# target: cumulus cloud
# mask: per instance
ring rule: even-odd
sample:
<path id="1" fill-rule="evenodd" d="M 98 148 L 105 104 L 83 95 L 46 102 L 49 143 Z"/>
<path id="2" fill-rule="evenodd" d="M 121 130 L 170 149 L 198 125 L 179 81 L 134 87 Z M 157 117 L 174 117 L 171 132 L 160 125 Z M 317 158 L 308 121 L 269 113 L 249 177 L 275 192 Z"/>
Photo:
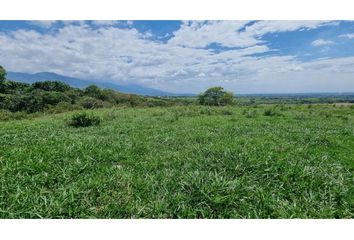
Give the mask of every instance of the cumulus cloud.
<path id="1" fill-rule="evenodd" d="M 174 33 L 174 37 L 169 42 L 170 44 L 175 45 L 191 47 L 198 47 L 202 48 L 214 43 L 227 47 L 246 47 L 258 44 L 263 42 L 258 38 L 268 33 L 283 32 L 289 31 L 313 29 L 330 24 L 333 24 L 333 21 L 258 21 L 252 24 L 248 21 L 185 21 L 181 28 Z"/>
<path id="2" fill-rule="evenodd" d="M 129 82 L 139 83 L 173 92 L 198 92 L 210 86 L 220 84 L 238 92 L 281 92 L 293 90 L 300 91 L 301 86 L 308 87 L 309 77 L 314 77 L 318 71 L 318 77 L 312 81 L 330 86 L 329 80 L 331 76 L 341 76 L 343 80 L 343 85 L 354 87 L 354 81 L 349 82 L 349 75 L 353 75 L 354 58 L 349 58 L 318 60 L 306 63 L 301 62 L 294 56 L 273 56 L 261 55 L 272 51 L 260 37 L 267 33 L 316 28 L 331 23 L 322 21 L 267 21 L 263 22 L 235 21 L 213 21 L 209 22 L 186 22 L 175 32 L 168 42 L 162 42 L 152 39 L 151 33 L 145 34 L 133 28 L 120 28 L 107 22 L 97 24 L 92 28 L 88 23 L 76 24 L 65 24 L 55 32 L 47 33 L 42 33 L 32 30 L 20 30 L 9 32 L 0 32 L 0 63 L 10 71 L 31 72 L 50 71 L 74 77 L 124 83 Z M 222 46 L 226 50 L 217 52 L 207 47 L 213 43 Z"/>
<path id="3" fill-rule="evenodd" d="M 174 32 L 174 36 L 169 42 L 169 44 L 174 45 L 192 47 L 201 47 L 199 48 L 207 47 L 209 44 L 216 43 L 220 44 L 221 46 L 232 47 L 245 47 L 257 44 L 259 41 L 252 37 L 242 34 L 238 31 L 246 25 L 249 21 L 209 21 L 205 22 L 201 21 L 188 21 L 184 22 L 180 29 Z"/>
<path id="4" fill-rule="evenodd" d="M 321 39 L 316 39 L 318 40 L 314 40 L 311 44 L 313 45 L 311 46 L 319 47 L 329 45 L 333 45 L 334 43 L 333 41 Z"/>

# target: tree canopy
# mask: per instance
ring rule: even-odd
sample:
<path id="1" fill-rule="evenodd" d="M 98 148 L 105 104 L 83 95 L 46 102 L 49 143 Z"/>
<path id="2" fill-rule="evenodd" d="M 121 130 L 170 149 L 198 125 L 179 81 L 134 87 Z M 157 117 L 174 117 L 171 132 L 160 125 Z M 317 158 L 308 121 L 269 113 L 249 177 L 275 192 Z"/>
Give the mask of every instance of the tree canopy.
<path id="1" fill-rule="evenodd" d="M 199 95 L 198 99 L 199 103 L 203 105 L 216 106 L 222 106 L 230 104 L 232 104 L 234 100 L 234 93 L 225 91 L 222 87 L 218 86 L 216 87 L 212 87 L 208 89 L 203 93 Z"/>
<path id="2" fill-rule="evenodd" d="M 0 64 L 0 83 L 4 81 L 6 77 L 6 71 Z"/>
<path id="3" fill-rule="evenodd" d="M 36 82 L 32 84 L 32 87 L 35 89 L 40 89 L 45 91 L 49 91 L 64 92 L 68 91 L 72 88 L 69 85 L 58 81 L 43 81 L 41 82 Z"/>

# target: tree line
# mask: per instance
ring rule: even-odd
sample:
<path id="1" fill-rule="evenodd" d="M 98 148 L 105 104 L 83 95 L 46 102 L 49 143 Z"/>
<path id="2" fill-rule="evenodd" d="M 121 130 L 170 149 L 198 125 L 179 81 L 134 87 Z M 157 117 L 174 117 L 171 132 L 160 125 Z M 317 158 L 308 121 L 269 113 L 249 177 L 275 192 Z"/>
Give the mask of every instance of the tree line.
<path id="1" fill-rule="evenodd" d="M 109 89 L 102 89 L 95 85 L 89 86 L 83 89 L 74 88 L 67 84 L 57 81 L 46 81 L 36 82 L 32 84 L 17 82 L 6 79 L 6 70 L 0 65 L 0 108 L 12 112 L 25 112 L 30 113 L 47 111 L 60 112 L 78 109 L 87 109 L 117 106 L 127 106 L 131 107 L 140 106 L 161 106 L 184 105 L 192 103 L 182 98 L 171 98 L 149 97 L 132 94 L 128 94 Z M 234 95 L 220 87 L 213 87 L 198 96 L 198 103 L 203 105 L 220 106 L 233 103 Z"/>
<path id="2" fill-rule="evenodd" d="M 138 106 L 145 106 L 149 107 L 156 106 L 162 106 L 183 105 L 188 103 L 180 99 L 172 99 L 156 97 L 149 97 L 132 94 L 128 94 L 109 89 L 102 89 L 95 85 L 89 86 L 83 89 L 74 88 L 67 84 L 57 81 L 46 81 L 36 82 L 32 84 L 17 82 L 6 79 L 6 72 L 4 68 L 0 66 L 0 109 L 7 110 L 13 112 L 24 112 L 31 113 L 51 110 L 55 112 L 60 112 L 68 110 L 81 109 L 87 109 L 117 106 L 127 106 L 131 107 Z"/>

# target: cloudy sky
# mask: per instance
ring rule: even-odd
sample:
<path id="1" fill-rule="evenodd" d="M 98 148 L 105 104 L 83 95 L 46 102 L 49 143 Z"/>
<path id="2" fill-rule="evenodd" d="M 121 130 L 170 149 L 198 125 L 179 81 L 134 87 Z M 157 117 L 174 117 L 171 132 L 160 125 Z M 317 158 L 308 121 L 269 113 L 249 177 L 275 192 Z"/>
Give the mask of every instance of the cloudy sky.
<path id="1" fill-rule="evenodd" d="M 0 21 L 0 64 L 10 71 L 33 73 L 46 71 L 89 80 L 123 83 L 135 83 L 171 92 L 197 93 L 211 86 L 219 85 L 237 93 L 278 93 L 301 92 L 354 92 L 354 22 L 348 21 Z"/>

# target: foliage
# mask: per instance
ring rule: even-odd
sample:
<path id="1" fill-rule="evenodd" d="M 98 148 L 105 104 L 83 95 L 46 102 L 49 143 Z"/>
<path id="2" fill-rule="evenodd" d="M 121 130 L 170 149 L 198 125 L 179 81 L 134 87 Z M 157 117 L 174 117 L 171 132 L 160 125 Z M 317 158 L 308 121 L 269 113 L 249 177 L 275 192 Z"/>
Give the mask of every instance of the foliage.
<path id="1" fill-rule="evenodd" d="M 6 94 L 22 94 L 22 95 L 27 93 L 30 92 L 31 88 L 31 85 L 26 83 L 17 82 L 11 81 L 4 81 L 1 93 Z"/>
<path id="2" fill-rule="evenodd" d="M 270 109 L 266 109 L 266 111 L 265 109 L 263 115 L 266 116 L 273 116 L 277 114 L 273 111 L 275 110 Z"/>
<path id="3" fill-rule="evenodd" d="M 68 91 L 72 88 L 69 85 L 58 81 L 44 81 L 40 82 L 36 82 L 32 84 L 33 89 L 40 89 L 45 91 L 49 91 L 64 92 Z"/>
<path id="4" fill-rule="evenodd" d="M 104 102 L 101 100 L 91 97 L 85 97 L 81 99 L 80 104 L 83 107 L 87 109 L 101 108 L 104 107 Z"/>
<path id="5" fill-rule="evenodd" d="M 222 106 L 230 104 L 232 104 L 234 100 L 234 94 L 230 92 L 225 91 L 222 87 L 213 87 L 208 89 L 203 93 L 199 95 L 198 100 L 201 105 L 218 106 Z"/>
<path id="6" fill-rule="evenodd" d="M 106 100 L 107 100 L 107 96 L 105 95 L 103 90 L 101 90 L 98 86 L 94 85 L 89 85 L 91 86 L 86 87 L 84 91 L 85 95 L 90 97 L 98 99 L 103 101 Z"/>
<path id="7" fill-rule="evenodd" d="M 0 64 L 0 82 L 3 82 L 5 80 L 6 76 L 6 71 Z"/>
<path id="8" fill-rule="evenodd" d="M 5 81 L 6 75 L 6 71 L 0 64 L 0 93 L 4 92 L 3 91 L 3 86 Z"/>
<path id="9" fill-rule="evenodd" d="M 88 113 L 84 112 L 80 113 L 78 113 L 73 115 L 71 118 L 71 120 L 67 123 L 69 126 L 78 127 L 82 127 L 95 126 L 100 124 L 101 120 L 98 116 L 90 115 Z"/>
<path id="10" fill-rule="evenodd" d="M 161 98 L 145 97 L 132 94 L 126 94 L 108 89 L 100 89 L 99 87 L 92 85 L 83 90 L 71 87 L 64 83 L 56 81 L 50 81 L 36 82 L 32 84 L 21 83 L 8 80 L 3 80 L 0 89 L 0 109 L 7 110 L 13 112 L 25 112 L 29 113 L 42 112 L 61 112 L 66 109 L 68 111 L 80 108 L 80 106 L 87 109 L 101 108 L 105 107 L 120 106 L 124 105 L 133 107 L 138 106 L 162 106 L 183 105 L 188 104 L 187 101 L 176 99 Z M 68 106 L 70 103 L 71 107 Z"/>

